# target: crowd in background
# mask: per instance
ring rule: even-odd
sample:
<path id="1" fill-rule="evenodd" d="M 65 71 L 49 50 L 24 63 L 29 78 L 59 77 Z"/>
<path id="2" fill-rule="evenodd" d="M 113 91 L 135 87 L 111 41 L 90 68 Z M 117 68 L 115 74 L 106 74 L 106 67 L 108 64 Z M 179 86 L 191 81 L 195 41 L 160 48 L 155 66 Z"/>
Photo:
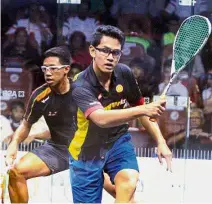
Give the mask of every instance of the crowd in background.
<path id="1" fill-rule="evenodd" d="M 182 21 L 193 14 L 200 14 L 205 16 L 212 20 L 212 3 L 208 0 L 200 0 L 192 7 L 179 5 L 179 0 L 87 0 L 81 0 L 81 4 L 58 4 L 56 0 L 29 1 L 25 0 L 17 0 L 12 3 L 9 1 L 2 1 L 2 24 L 1 75 L 2 79 L 1 90 L 1 130 L 3 134 L 3 140 L 8 139 L 18 127 L 24 115 L 25 108 L 32 90 L 44 83 L 44 79 L 40 67 L 42 64 L 42 57 L 45 50 L 57 45 L 65 46 L 69 48 L 72 56 L 72 60 L 70 76 L 71 77 L 85 69 L 90 64 L 92 59 L 88 51 L 90 40 L 93 32 L 98 25 L 104 24 L 117 26 L 126 34 L 126 40 L 120 61 L 129 66 L 137 80 L 143 96 L 149 98 L 149 102 L 153 100 L 153 96 L 160 95 L 168 82 L 170 78 L 171 69 L 172 49 L 176 33 Z M 189 66 L 181 73 L 168 92 L 168 96 L 179 97 L 190 97 L 191 101 L 191 111 L 190 140 L 194 147 L 206 147 L 212 150 L 212 35 L 199 55 L 198 54 Z M 173 119 L 173 124 L 169 127 L 172 131 L 167 131 L 167 127 L 162 129 L 166 134 L 166 138 L 169 145 L 175 147 L 182 147 L 185 141 L 185 137 L 186 117 L 185 110 L 180 111 L 171 109 L 170 115 L 165 115 L 161 120 L 169 121 Z M 142 142 L 138 138 L 134 138 L 135 146 L 152 144 L 149 140 L 145 142 L 145 131 L 136 120 L 130 124 L 133 133 L 134 129 L 138 135 L 142 135 Z M 183 126 L 173 132 L 172 128 L 177 122 Z M 39 127 L 43 127 L 46 132 L 45 122 L 41 122 Z M 32 136 L 27 142 L 31 142 L 34 137 Z M 178 114 L 178 118 L 174 119 L 174 114 Z M 162 124 L 169 124 L 162 121 Z"/>

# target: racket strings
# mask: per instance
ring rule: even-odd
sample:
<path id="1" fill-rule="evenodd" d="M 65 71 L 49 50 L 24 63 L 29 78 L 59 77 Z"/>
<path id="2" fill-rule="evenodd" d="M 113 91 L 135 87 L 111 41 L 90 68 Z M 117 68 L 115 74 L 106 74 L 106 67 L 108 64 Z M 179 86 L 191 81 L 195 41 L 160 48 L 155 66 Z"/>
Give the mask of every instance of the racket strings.
<path id="1" fill-rule="evenodd" d="M 184 22 L 180 28 L 176 37 L 174 49 L 174 57 L 173 55 L 175 62 L 175 68 L 176 72 L 178 70 L 190 61 L 196 54 L 201 47 L 205 44 L 205 40 L 207 39 L 210 34 L 210 29 L 207 21 L 203 18 L 199 16 L 192 16 L 192 17 L 188 19 Z"/>

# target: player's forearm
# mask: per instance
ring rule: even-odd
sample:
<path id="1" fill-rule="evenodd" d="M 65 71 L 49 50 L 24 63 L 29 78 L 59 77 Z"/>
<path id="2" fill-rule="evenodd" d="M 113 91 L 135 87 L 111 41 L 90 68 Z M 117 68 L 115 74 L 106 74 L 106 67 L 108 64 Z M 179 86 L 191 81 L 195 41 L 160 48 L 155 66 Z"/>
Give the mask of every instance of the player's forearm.
<path id="1" fill-rule="evenodd" d="M 152 122 L 148 119 L 150 118 L 146 116 L 143 116 L 139 118 L 140 121 L 143 126 L 150 135 L 154 138 L 158 145 L 160 143 L 164 143 L 166 142 L 164 138 L 165 137 L 163 137 L 157 122 Z"/>
<path id="2" fill-rule="evenodd" d="M 30 125 L 24 120 L 16 130 L 13 136 L 11 143 L 16 143 L 17 145 L 19 144 L 27 138 L 30 131 L 31 125 Z"/>
<path id="3" fill-rule="evenodd" d="M 97 125 L 100 127 L 105 128 L 113 127 L 125 124 L 126 123 L 141 116 L 146 115 L 145 107 L 143 106 L 136 106 L 138 107 L 127 108 L 129 109 L 115 110 L 104 110 L 100 109 L 90 114 L 89 118 Z"/>
<path id="4" fill-rule="evenodd" d="M 44 140 L 52 138 L 51 137 L 49 130 L 48 130 L 44 131 L 44 132 L 33 135 L 32 135 L 34 139 L 39 139 Z"/>

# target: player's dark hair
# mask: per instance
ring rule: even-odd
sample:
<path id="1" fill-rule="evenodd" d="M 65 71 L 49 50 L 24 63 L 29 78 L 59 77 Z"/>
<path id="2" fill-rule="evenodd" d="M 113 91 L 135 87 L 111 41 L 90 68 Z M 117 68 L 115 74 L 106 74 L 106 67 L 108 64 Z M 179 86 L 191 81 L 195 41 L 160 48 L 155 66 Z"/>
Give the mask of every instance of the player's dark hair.
<path id="1" fill-rule="evenodd" d="M 125 42 L 125 38 L 124 34 L 121 30 L 116 27 L 109 25 L 102 25 L 98 27 L 93 34 L 90 44 L 94 46 L 95 47 L 99 45 L 101 40 L 103 36 L 106 36 L 111 37 L 118 40 L 120 42 L 121 46 L 122 49 L 123 47 Z"/>
<path id="2" fill-rule="evenodd" d="M 61 64 L 64 65 L 70 65 L 71 63 L 71 55 L 69 49 L 65 46 L 61 46 L 57 47 L 54 47 L 48 50 L 44 53 L 44 58 L 50 57 L 55 56 L 53 57 L 58 57 Z"/>

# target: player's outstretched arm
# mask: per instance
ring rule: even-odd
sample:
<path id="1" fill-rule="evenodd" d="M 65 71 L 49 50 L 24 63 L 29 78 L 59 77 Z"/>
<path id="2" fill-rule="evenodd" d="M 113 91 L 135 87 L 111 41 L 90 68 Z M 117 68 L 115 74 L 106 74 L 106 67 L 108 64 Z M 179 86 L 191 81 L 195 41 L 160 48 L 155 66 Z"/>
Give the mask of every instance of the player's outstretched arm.
<path id="1" fill-rule="evenodd" d="M 94 111 L 89 115 L 89 119 L 93 121 L 96 125 L 103 128 L 107 128 L 116 126 L 124 124 L 134 119 L 138 118 L 142 116 L 146 116 L 150 117 L 155 118 L 159 117 L 165 110 L 164 106 L 165 102 L 165 100 L 160 100 L 162 101 L 153 102 L 149 104 L 145 105 L 142 105 L 125 109 L 117 110 L 110 110 L 98 109 Z"/>
<path id="2" fill-rule="evenodd" d="M 9 145 L 7 149 L 6 157 L 5 161 L 6 163 L 6 165 L 11 166 L 16 158 L 17 154 L 18 146 L 20 143 L 26 139 L 30 131 L 31 125 L 24 119 L 20 125 L 15 132 L 13 136 L 12 140 Z"/>
<path id="3" fill-rule="evenodd" d="M 167 165 L 167 170 L 172 171 L 171 168 L 172 153 L 168 146 L 167 145 L 165 140 L 161 132 L 157 122 L 153 122 L 149 120 L 149 117 L 144 116 L 139 118 L 143 126 L 152 137 L 153 135 L 153 137 L 157 143 L 157 150 L 158 158 L 161 164 L 162 162 L 162 157 L 164 157 L 166 161 Z"/>

